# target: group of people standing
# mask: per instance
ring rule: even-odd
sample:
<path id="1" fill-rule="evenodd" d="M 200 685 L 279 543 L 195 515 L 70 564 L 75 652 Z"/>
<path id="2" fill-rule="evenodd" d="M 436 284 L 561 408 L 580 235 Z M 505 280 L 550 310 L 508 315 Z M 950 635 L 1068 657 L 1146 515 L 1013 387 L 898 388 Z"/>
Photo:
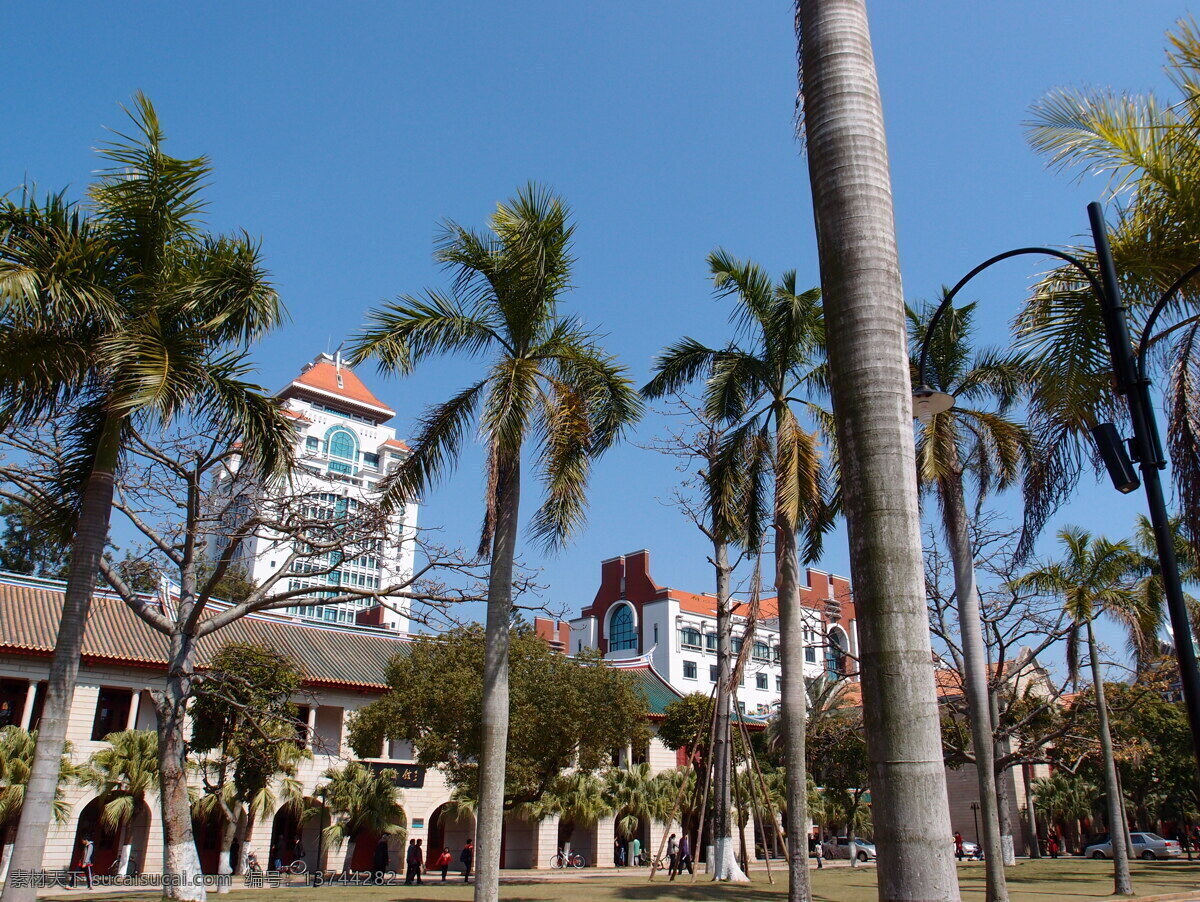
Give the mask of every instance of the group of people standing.
<path id="1" fill-rule="evenodd" d="M 682 873 L 685 867 L 689 874 L 694 874 L 689 835 L 685 833 L 677 842 L 676 834 L 672 833 L 668 838 L 667 853 L 670 880 L 674 880 L 676 875 Z"/>
<path id="2" fill-rule="evenodd" d="M 406 872 L 405 885 L 422 885 L 421 875 L 425 869 L 425 851 L 422 844 L 422 839 L 410 839 L 406 854 Z M 469 838 L 459 855 L 459 860 L 463 867 L 463 882 L 469 882 L 475 855 L 474 841 Z M 434 870 L 441 870 L 441 881 L 446 883 L 448 871 L 452 861 L 451 851 L 445 846 L 434 862 Z M 386 858 L 382 869 L 386 871 Z M 386 845 L 383 853 L 387 854 Z"/>

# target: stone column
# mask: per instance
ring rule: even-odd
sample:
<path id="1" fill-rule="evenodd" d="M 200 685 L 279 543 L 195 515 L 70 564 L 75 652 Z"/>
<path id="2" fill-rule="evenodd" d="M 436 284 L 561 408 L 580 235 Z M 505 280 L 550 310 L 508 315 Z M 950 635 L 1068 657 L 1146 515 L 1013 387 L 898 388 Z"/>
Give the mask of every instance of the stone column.
<path id="1" fill-rule="evenodd" d="M 138 718 L 142 690 L 135 690 L 132 692 L 125 730 L 135 730 Z"/>
<path id="2" fill-rule="evenodd" d="M 30 679 L 27 689 L 26 696 L 20 724 L 21 729 L 28 731 L 30 730 L 37 689 L 37 681 Z"/>
<path id="3" fill-rule="evenodd" d="M 307 744 L 310 750 L 315 753 L 317 748 L 316 739 L 316 723 L 318 706 L 314 704 L 308 707 L 307 728 Z"/>
<path id="4" fill-rule="evenodd" d="M 597 860 L 591 864 L 610 868 L 614 866 L 615 815 L 600 818 L 596 823 L 597 845 Z"/>
<path id="5" fill-rule="evenodd" d="M 558 815 L 548 815 L 535 826 L 535 830 L 532 866 L 539 869 L 545 869 L 550 868 L 552 858 L 558 853 L 558 836 L 560 819 Z"/>

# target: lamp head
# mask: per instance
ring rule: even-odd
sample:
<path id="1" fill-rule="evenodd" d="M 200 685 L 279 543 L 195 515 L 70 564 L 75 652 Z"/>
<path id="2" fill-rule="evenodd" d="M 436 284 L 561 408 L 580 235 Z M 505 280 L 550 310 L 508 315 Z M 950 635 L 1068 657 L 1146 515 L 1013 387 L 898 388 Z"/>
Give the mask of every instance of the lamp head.
<path id="1" fill-rule="evenodd" d="M 914 414 L 922 424 L 928 425 L 934 415 L 950 410 L 955 405 L 955 398 L 951 395 L 936 391 L 925 385 L 913 391 L 913 404 Z"/>

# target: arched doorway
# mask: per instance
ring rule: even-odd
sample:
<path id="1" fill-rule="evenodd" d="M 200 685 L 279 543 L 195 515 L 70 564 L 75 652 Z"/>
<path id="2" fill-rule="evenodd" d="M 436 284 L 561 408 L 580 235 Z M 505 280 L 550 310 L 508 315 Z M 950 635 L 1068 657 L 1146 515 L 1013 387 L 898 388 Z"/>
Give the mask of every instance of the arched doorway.
<path id="1" fill-rule="evenodd" d="M 318 804 L 314 804 L 316 814 L 310 813 L 302 822 L 296 809 L 290 805 L 280 808 L 273 817 L 270 844 L 265 859 L 259 851 L 259 861 L 266 867 L 273 867 L 277 859 L 285 867 L 297 860 L 303 860 L 309 872 L 327 869 L 331 860 L 331 851 L 323 847 L 322 830 L 331 823 L 329 811 Z M 340 868 L 341 861 L 334 859 L 335 867 Z M 314 800 L 305 800 L 310 804 Z"/>
<path id="2" fill-rule="evenodd" d="M 459 854 L 466 843 L 467 839 L 474 839 L 476 825 L 474 816 L 448 803 L 444 803 L 435 809 L 428 819 L 427 866 L 432 868 L 432 863 L 444 848 L 449 848 L 455 868 L 459 868 Z"/>
<path id="3" fill-rule="evenodd" d="M 85 838 L 94 843 L 92 860 L 94 873 L 106 875 L 116 873 L 116 866 L 121 859 L 123 846 L 129 846 L 129 854 L 124 874 L 140 874 L 144 868 L 152 815 L 148 806 L 143 800 L 131 821 L 122 828 L 109 832 L 101 824 L 104 802 L 98 797 L 92 799 L 80 813 L 70 863 L 72 867 L 78 862 Z"/>
<path id="4" fill-rule="evenodd" d="M 840 677 L 846 675 L 846 656 L 848 649 L 847 637 L 840 627 L 834 627 L 827 633 L 826 658 L 826 670 L 829 675 Z"/>
<path id="5" fill-rule="evenodd" d="M 650 831 L 650 822 L 644 818 L 634 818 L 632 824 L 624 823 L 629 813 L 626 809 L 616 814 L 614 826 L 617 835 L 625 846 L 628 865 L 633 866 L 631 843 L 636 838 L 640 843 L 641 848 L 644 852 L 649 849 Z M 652 854 L 656 850 L 650 850 Z"/>
<path id="6" fill-rule="evenodd" d="M 572 850 L 578 852 L 583 855 L 588 866 L 596 866 L 600 865 L 598 845 L 598 832 L 596 823 L 582 824 L 564 820 L 559 821 L 556 849 L 563 849 L 569 843 Z M 539 866 L 544 866 L 543 862 L 539 862 Z"/>
<path id="7" fill-rule="evenodd" d="M 192 817 L 192 829 L 201 868 L 203 874 L 217 874 L 219 870 L 221 841 L 225 817 L 216 809 L 205 815 Z"/>

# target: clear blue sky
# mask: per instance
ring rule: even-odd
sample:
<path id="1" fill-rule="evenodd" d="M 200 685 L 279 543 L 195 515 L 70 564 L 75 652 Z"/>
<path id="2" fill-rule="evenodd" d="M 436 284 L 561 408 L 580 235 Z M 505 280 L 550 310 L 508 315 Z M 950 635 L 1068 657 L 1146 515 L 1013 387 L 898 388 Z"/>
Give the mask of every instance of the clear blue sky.
<path id="1" fill-rule="evenodd" d="M 774 271 L 797 268 L 801 286 L 819 282 L 806 165 L 791 134 L 796 79 L 791 6 L 786 2 L 434 3 L 366 2 L 7 2 L 0 6 L 6 58 L 0 192 L 34 179 L 43 188 L 85 187 L 104 126 L 123 126 L 119 104 L 141 89 L 157 104 L 175 155 L 210 154 L 215 165 L 209 221 L 213 230 L 245 229 L 263 239 L 264 254 L 293 320 L 255 351 L 263 383 L 277 390 L 315 353 L 336 347 L 380 300 L 446 281 L 431 263 L 431 238 L 441 217 L 481 226 L 495 203 L 530 178 L 552 185 L 571 202 L 577 217 L 577 287 L 567 305 L 601 330 L 641 384 L 659 347 L 685 333 L 712 342 L 723 340 L 727 309 L 709 295 L 703 257 L 719 244 Z M 869 8 L 886 113 L 905 289 L 909 299 L 927 298 L 993 253 L 1024 244 L 1066 244 L 1087 229 L 1085 206 L 1104 186 L 1049 173 L 1024 143 L 1022 127 L 1029 105 L 1052 87 L 1089 85 L 1168 90 L 1162 72 L 1164 32 L 1189 10 L 1177 0 L 969 3 L 953 0 L 876 3 Z M 672 462 L 630 445 L 612 452 L 595 470 L 589 530 L 550 561 L 530 549 L 528 561 L 545 566 L 549 602 L 576 611 L 594 595 L 601 558 L 648 546 L 659 582 L 703 592 L 712 586 L 701 539 L 675 512 L 659 504 L 676 478 Z M 445 526 L 447 539 L 473 545 L 481 516 L 479 456 L 475 452 L 422 509 L 423 524 Z M 447 362 L 400 383 L 362 374 L 395 407 L 402 436 L 421 407 L 466 383 L 471 365 Z M 1061 518 L 1116 535 L 1126 532 L 1143 499 L 1088 485 Z M 989 330 L 998 340 L 1035 270 L 1018 262 L 978 284 Z M 821 568 L 848 573 L 844 534 L 832 537 Z M 645 441 L 662 428 L 650 417 L 637 433 Z M 528 515 L 537 497 L 532 485 L 524 497 Z"/>

